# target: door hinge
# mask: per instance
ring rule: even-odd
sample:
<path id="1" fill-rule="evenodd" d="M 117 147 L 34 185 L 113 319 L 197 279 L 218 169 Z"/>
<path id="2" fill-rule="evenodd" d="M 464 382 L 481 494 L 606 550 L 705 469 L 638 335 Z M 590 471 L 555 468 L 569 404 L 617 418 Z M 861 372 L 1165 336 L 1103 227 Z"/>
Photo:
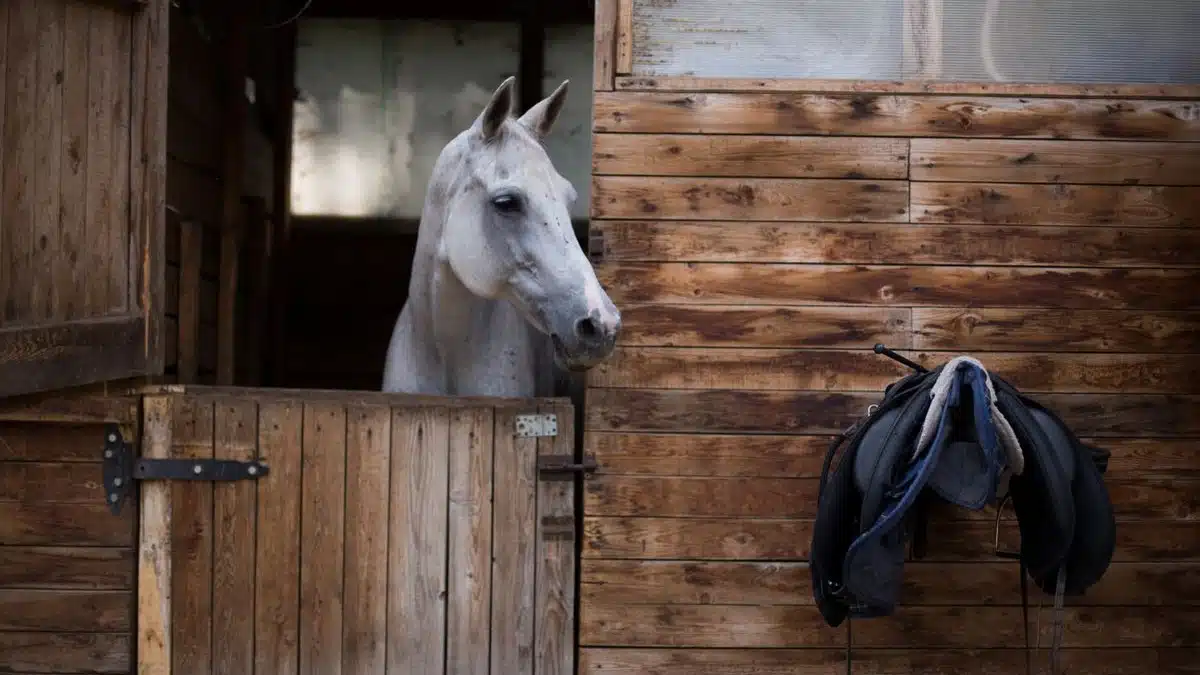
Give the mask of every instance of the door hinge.
<path id="1" fill-rule="evenodd" d="M 585 454 L 582 463 L 576 463 L 571 455 L 542 455 L 537 458 L 537 467 L 539 478 L 543 480 L 554 481 L 569 481 L 577 474 L 590 474 L 597 470 L 598 466 L 594 456 Z"/>
<path id="2" fill-rule="evenodd" d="M 124 440 L 117 425 L 106 425 L 103 455 L 103 471 L 105 498 L 112 514 L 119 515 L 123 502 L 132 492 L 133 481 L 143 480 L 173 480 L 218 481 L 255 480 L 269 474 L 269 467 L 260 460 L 241 461 L 221 459 L 155 458 L 135 457 L 133 446 Z"/>
<path id="3" fill-rule="evenodd" d="M 557 435 L 557 416 L 553 414 L 527 414 L 516 416 L 516 436 L 524 438 L 535 437 L 553 437 Z"/>

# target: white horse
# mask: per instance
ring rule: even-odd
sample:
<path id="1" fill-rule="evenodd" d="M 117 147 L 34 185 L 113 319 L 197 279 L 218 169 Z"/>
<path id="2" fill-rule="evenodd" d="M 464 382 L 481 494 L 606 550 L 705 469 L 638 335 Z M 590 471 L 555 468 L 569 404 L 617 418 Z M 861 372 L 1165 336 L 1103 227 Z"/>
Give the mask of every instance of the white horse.
<path id="1" fill-rule="evenodd" d="M 423 207 L 407 300 L 394 327 L 387 355 L 382 391 L 428 394 L 529 397 L 552 395 L 557 368 L 575 372 L 585 371 L 610 356 L 621 327 L 620 314 L 598 281 L 573 232 L 567 206 L 578 196 L 572 185 L 557 172 L 540 141 L 549 133 L 566 97 L 567 81 L 517 119 L 512 116 L 513 78 L 509 77 L 499 86 L 478 118 L 444 147 L 435 164 Z"/>

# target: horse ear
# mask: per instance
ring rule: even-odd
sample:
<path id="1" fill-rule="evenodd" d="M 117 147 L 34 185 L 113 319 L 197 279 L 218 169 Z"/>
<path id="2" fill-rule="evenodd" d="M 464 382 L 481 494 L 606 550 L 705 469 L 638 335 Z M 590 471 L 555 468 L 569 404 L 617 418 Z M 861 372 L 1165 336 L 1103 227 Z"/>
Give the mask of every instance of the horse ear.
<path id="1" fill-rule="evenodd" d="M 476 120 L 476 124 L 485 140 L 489 140 L 497 134 L 504 120 L 512 114 L 513 102 L 512 86 L 515 79 L 513 76 L 509 76 L 497 87 L 487 105 Z"/>
<path id="2" fill-rule="evenodd" d="M 530 108 L 518 121 L 540 138 L 546 137 L 549 133 L 564 104 L 568 86 L 569 80 L 564 80 L 552 94 Z"/>

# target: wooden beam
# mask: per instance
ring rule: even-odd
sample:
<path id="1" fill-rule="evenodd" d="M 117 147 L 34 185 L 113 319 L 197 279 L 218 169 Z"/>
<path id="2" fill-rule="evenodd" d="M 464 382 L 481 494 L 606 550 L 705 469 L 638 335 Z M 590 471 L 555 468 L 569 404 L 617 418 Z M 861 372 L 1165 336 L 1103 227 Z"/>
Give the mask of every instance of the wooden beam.
<path id="1" fill-rule="evenodd" d="M 150 481 L 140 486 L 141 502 L 139 506 L 140 521 L 138 549 L 137 612 L 137 672 L 170 675 L 172 669 L 171 646 L 172 583 L 171 576 L 171 484 L 166 481 Z M 141 454 L 148 458 L 167 458 L 171 447 L 173 398 L 166 396 L 157 396 L 144 399 L 145 413 Z"/>
<path id="2" fill-rule="evenodd" d="M 614 86 L 616 50 L 616 27 L 618 18 L 617 5 L 618 0 L 596 0 L 594 30 L 594 56 L 593 69 L 594 81 L 593 86 L 595 91 L 612 91 Z"/>

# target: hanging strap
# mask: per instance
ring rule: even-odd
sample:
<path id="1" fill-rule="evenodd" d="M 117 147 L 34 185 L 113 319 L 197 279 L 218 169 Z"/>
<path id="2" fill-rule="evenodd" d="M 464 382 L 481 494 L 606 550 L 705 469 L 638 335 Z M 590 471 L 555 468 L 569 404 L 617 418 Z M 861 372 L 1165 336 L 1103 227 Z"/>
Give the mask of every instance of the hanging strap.
<path id="1" fill-rule="evenodd" d="M 1026 675 L 1033 675 L 1031 634 L 1030 632 L 1029 615 L 1027 571 L 1022 559 L 1019 564 L 1021 605 L 1024 631 Z"/>
<path id="2" fill-rule="evenodd" d="M 1058 571 L 1056 582 L 1054 610 L 1054 624 L 1051 648 L 1051 675 L 1057 675 L 1061 674 L 1060 665 L 1060 650 L 1063 639 L 1065 616 L 1064 599 L 1065 601 L 1066 567 L 1065 561 Z"/>

